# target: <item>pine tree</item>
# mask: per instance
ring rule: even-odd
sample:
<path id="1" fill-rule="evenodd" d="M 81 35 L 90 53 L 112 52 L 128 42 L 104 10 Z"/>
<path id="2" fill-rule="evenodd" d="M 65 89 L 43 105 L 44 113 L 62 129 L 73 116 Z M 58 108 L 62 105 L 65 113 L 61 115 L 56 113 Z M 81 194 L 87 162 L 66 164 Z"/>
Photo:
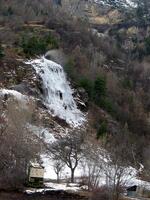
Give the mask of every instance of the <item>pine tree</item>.
<path id="1" fill-rule="evenodd" d="M 0 45 L 0 59 L 2 59 L 4 55 L 3 49 L 1 43 Z"/>
<path id="2" fill-rule="evenodd" d="M 99 77 L 95 80 L 94 84 L 95 102 L 99 104 L 100 99 L 106 96 L 106 82 L 105 78 L 101 77 Z"/>

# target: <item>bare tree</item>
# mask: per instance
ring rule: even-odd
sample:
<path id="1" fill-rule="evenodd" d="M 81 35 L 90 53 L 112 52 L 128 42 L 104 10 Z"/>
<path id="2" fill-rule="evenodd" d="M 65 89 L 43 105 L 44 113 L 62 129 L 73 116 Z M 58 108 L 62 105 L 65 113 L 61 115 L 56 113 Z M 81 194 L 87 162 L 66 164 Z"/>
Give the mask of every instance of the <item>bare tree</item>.
<path id="1" fill-rule="evenodd" d="M 48 148 L 48 150 L 54 160 L 60 160 L 63 162 L 70 168 L 71 172 L 71 182 L 74 182 L 74 174 L 75 170 L 78 165 L 80 158 L 81 160 L 82 154 L 82 146 L 84 139 L 84 138 L 83 134 L 81 130 L 73 130 L 66 136 L 50 145 Z"/>
<path id="2" fill-rule="evenodd" d="M 60 179 L 61 173 L 65 165 L 62 161 L 63 160 L 53 160 L 53 167 L 55 172 L 57 176 L 57 183 L 61 182 L 60 181 Z"/>
<path id="3" fill-rule="evenodd" d="M 93 190 L 98 188 L 99 186 L 100 181 L 102 173 L 102 162 L 103 162 L 100 155 L 102 150 L 99 146 L 99 145 L 95 143 L 91 143 L 89 140 L 84 146 L 84 152 L 83 150 L 84 159 L 82 160 L 83 174 L 85 178 L 87 175 L 87 180 L 88 190 Z"/>
<path id="4" fill-rule="evenodd" d="M 1 119 L 0 128 L 0 188 L 7 187 L 20 187 L 24 183 L 27 176 L 26 172 L 28 164 L 32 159 L 38 158 L 40 149 L 39 141 L 37 139 L 30 129 L 27 128 L 27 122 L 30 122 L 32 115 L 32 109 L 33 103 L 30 107 L 30 103 L 25 101 L 19 102 L 11 96 L 11 97 L 4 98 L 0 99 L 1 114 L 0 119 Z"/>
<path id="5" fill-rule="evenodd" d="M 118 200 L 120 197 L 121 189 L 125 187 L 132 177 L 133 176 L 135 176 L 135 169 L 131 167 L 131 163 L 133 164 L 134 145 L 133 145 L 130 133 L 129 134 L 127 130 L 125 130 L 121 133 L 119 133 L 113 136 L 110 140 L 105 147 L 107 150 L 101 154 L 101 156 L 103 160 L 103 173 L 105 174 L 106 178 L 106 183 L 108 187 L 110 190 L 111 198 L 115 200 Z"/>
<path id="6" fill-rule="evenodd" d="M 93 190 L 94 191 L 98 189 L 103 185 L 105 185 L 105 189 L 107 189 L 108 190 L 109 198 L 110 199 L 118 200 L 122 191 L 122 190 L 128 182 L 133 177 L 131 176 L 135 176 L 135 169 L 131 167 L 130 162 L 131 159 L 133 162 L 133 145 L 131 145 L 130 136 L 129 138 L 127 134 L 121 133 L 113 136 L 107 145 L 95 141 L 95 142 L 89 140 L 86 144 L 85 144 L 83 153 L 84 155 L 83 163 L 85 174 L 84 176 L 87 176 L 87 182 L 89 190 Z"/>

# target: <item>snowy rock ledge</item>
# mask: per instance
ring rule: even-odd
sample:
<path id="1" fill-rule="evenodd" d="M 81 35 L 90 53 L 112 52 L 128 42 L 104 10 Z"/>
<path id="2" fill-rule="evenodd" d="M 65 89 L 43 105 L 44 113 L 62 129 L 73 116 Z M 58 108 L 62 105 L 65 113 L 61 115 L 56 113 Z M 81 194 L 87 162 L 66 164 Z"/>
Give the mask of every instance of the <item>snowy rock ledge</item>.
<path id="1" fill-rule="evenodd" d="M 19 92 L 18 92 L 15 90 L 4 89 L 0 89 L 0 97 L 3 97 L 5 99 L 11 97 L 12 97 L 19 102 L 21 107 L 26 108 L 28 107 L 28 103 L 30 99 L 28 96 L 24 95 Z"/>

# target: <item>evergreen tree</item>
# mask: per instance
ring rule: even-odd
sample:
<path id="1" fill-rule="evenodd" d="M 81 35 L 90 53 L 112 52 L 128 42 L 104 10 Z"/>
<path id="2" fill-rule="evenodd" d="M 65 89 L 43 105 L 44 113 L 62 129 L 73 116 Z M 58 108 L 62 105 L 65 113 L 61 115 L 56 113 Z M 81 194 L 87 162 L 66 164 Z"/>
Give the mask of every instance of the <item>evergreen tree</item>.
<path id="1" fill-rule="evenodd" d="M 0 45 L 0 59 L 2 59 L 4 55 L 3 49 L 1 43 Z"/>
<path id="2" fill-rule="evenodd" d="M 104 122 L 102 122 L 97 132 L 97 139 L 99 139 L 101 137 L 106 135 L 107 133 L 107 124 L 104 120 Z"/>
<path id="3" fill-rule="evenodd" d="M 95 103 L 99 105 L 100 105 L 101 98 L 102 100 L 106 95 L 106 81 L 104 77 L 97 77 L 94 83 L 94 95 Z"/>

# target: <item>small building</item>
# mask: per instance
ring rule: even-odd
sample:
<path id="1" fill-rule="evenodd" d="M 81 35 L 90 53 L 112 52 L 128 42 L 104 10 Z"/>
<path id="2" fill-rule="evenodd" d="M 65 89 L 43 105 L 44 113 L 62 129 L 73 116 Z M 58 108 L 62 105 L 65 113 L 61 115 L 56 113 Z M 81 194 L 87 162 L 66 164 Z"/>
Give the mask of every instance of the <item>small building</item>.
<path id="1" fill-rule="evenodd" d="M 136 197 L 140 197 L 149 198 L 150 196 L 150 186 L 141 185 L 137 186 L 138 185 L 134 185 L 132 186 L 127 188 L 127 196 L 135 198 Z"/>
<path id="2" fill-rule="evenodd" d="M 136 197 L 137 195 L 137 186 L 135 184 L 134 186 L 128 187 L 127 190 L 127 196 L 132 197 Z"/>
<path id="3" fill-rule="evenodd" d="M 44 167 L 38 163 L 30 163 L 29 169 L 28 172 L 28 181 L 30 186 L 32 186 L 39 187 L 43 185 L 44 177 Z"/>

